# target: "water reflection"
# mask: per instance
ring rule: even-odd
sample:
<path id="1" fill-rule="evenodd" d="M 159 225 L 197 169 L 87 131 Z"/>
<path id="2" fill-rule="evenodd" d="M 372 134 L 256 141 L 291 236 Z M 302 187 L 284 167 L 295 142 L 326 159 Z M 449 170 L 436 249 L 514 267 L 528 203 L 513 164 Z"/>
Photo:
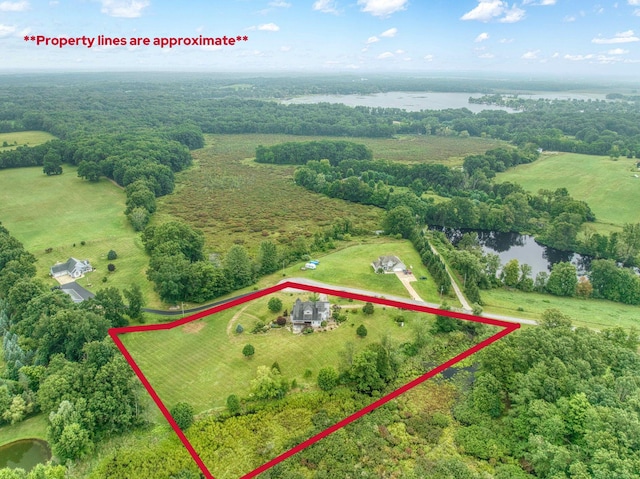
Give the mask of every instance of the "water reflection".
<path id="1" fill-rule="evenodd" d="M 534 237 L 511 232 L 503 233 L 502 232 L 446 228 L 444 229 L 435 227 L 431 229 L 444 232 L 447 237 L 455 246 L 465 233 L 473 232 L 477 233 L 479 242 L 484 252 L 499 255 L 502 266 L 512 259 L 517 259 L 520 264 L 525 263 L 531 266 L 533 279 L 541 271 L 550 272 L 553 265 L 559 262 L 570 262 L 576 266 L 579 275 L 585 274 L 589 267 L 590 257 L 570 252 L 562 251 L 549 247 L 541 245 L 535 241 Z"/>

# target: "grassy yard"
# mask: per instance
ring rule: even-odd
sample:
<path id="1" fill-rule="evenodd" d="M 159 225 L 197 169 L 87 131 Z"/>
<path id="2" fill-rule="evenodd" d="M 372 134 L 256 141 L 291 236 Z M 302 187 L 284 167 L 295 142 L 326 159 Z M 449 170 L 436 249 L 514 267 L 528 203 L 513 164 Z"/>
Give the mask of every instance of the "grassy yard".
<path id="1" fill-rule="evenodd" d="M 230 309 L 171 330 L 127 334 L 121 338 L 160 396 L 169 407 L 181 400 L 189 401 L 198 412 L 223 407 L 229 394 L 248 395 L 251 381 L 255 376 L 257 367 L 263 365 L 270 366 L 277 361 L 284 376 L 290 380 L 296 379 L 299 385 L 314 385 L 319 368 L 329 365 L 338 366 L 346 343 L 351 341 L 356 351 L 388 334 L 399 343 L 412 340 L 411 322 L 427 320 L 428 316 L 420 313 L 403 312 L 406 322 L 404 327 L 399 327 L 391 318 L 397 311 L 376 305 L 374 315 L 368 316 L 360 311 L 347 313 L 348 320 L 335 330 L 296 336 L 286 329 L 271 329 L 268 333 L 253 334 L 249 333 L 257 320 L 272 320 L 277 316 L 266 309 L 269 296 Z M 281 293 L 274 294 L 282 299 L 284 308 L 290 311 L 296 298 L 306 299 L 308 293 Z M 241 354 L 244 345 L 249 343 L 255 347 L 255 356 L 248 360 Z M 368 336 L 362 340 L 354 332 L 362 322 L 368 328 Z M 235 333 L 236 324 L 242 324 L 246 332 L 239 335 Z M 304 377 L 307 369 L 311 370 L 311 377 Z M 344 306 L 362 306 L 355 302 Z"/>
<path id="2" fill-rule="evenodd" d="M 47 132 L 39 131 L 24 131 L 22 132 L 0 133 L 0 152 L 14 149 L 20 146 L 35 146 L 56 138 L 56 137 Z M 1 146 L 6 142 L 8 146 Z"/>
<path id="3" fill-rule="evenodd" d="M 28 439 L 33 438 L 46 440 L 47 436 L 46 432 L 47 428 L 47 421 L 44 414 L 36 415 L 14 425 L 6 425 L 0 426 L 0 446 L 22 439 Z"/>
<path id="4" fill-rule="evenodd" d="M 145 276 L 148 260 L 139 237 L 130 226 L 123 212 L 125 208 L 125 192 L 104 178 L 99 183 L 91 183 L 77 177 L 75 168 L 64 164 L 62 175 L 49 177 L 43 174 L 41 168 L 21 168 L 0 171 L 0 222 L 37 257 L 37 276 L 54 284 L 49 278 L 49 267 L 59 261 L 65 261 L 70 257 L 89 260 L 96 270 L 77 282 L 93 291 L 103 286 L 115 286 L 123 289 L 135 283 L 139 284 L 150 305 L 159 305 L 159 300 Z M 107 252 L 112 249 L 116 251 L 118 258 L 113 262 L 117 269 L 114 273 L 107 273 Z M 51 253 L 44 252 L 48 248 L 54 249 Z M 106 277 L 106 283 L 101 282 Z"/>
<path id="5" fill-rule="evenodd" d="M 520 184 L 526 189 L 536 193 L 541 188 L 553 190 L 565 186 L 573 197 L 587 202 L 596 215 L 597 221 L 594 225 L 595 229 L 601 232 L 607 232 L 621 229 L 624 223 L 638 223 L 638 215 L 634 208 L 629 206 L 640 203 L 640 178 L 633 176 L 638 173 L 636 166 L 637 159 L 620 158 L 617 162 L 608 157 L 567 153 L 544 155 L 538 160 L 530 164 L 518 166 L 496 176 L 499 182 L 512 181 Z"/>
<path id="6" fill-rule="evenodd" d="M 543 312 L 547 309 L 555 308 L 572 318 L 573 324 L 599 330 L 619 326 L 627 329 L 633 327 L 640 328 L 640 307 L 622 304 L 604 300 L 568 298 L 555 296 L 547 294 L 528 293 L 500 288 L 481 292 L 482 299 L 485 303 L 484 312 L 489 316 L 493 313 L 518 317 L 534 319 L 541 319 Z M 522 307 L 522 311 L 517 310 Z"/>

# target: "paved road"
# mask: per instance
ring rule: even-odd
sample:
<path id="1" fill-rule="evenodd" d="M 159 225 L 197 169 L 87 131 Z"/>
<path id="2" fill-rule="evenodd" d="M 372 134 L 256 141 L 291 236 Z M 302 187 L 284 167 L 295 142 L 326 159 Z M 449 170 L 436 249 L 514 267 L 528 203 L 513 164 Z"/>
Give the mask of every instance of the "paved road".
<path id="1" fill-rule="evenodd" d="M 378 292 L 369 291 L 361 289 L 329 284 L 305 278 L 288 278 L 282 281 L 278 284 L 288 281 L 314 286 L 329 288 L 341 291 L 349 292 L 377 297 L 383 296 L 388 299 L 406 302 L 407 303 L 437 308 L 441 308 L 439 304 L 410 299 L 393 295 L 382 294 Z M 489 318 L 529 325 L 537 325 L 538 323 L 534 320 L 501 315 L 490 314 L 486 315 L 481 315 Z M 469 313 L 469 311 L 461 310 L 453 307 L 452 310 L 465 313 Z"/>

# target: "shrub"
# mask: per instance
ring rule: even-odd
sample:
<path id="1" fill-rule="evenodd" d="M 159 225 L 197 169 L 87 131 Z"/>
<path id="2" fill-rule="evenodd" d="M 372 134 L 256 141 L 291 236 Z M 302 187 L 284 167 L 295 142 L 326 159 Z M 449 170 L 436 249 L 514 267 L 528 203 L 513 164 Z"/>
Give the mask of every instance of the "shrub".
<path id="1" fill-rule="evenodd" d="M 235 415 L 239 414 L 241 410 L 241 406 L 240 401 L 236 395 L 234 394 L 233 394 L 229 396 L 228 397 L 226 401 L 227 408 L 229 411 L 230 415 Z"/>
<path id="2" fill-rule="evenodd" d="M 255 348 L 250 344 L 246 344 L 248 345 L 245 345 L 242 351 L 242 353 L 245 357 L 250 358 L 255 354 Z"/>
<path id="3" fill-rule="evenodd" d="M 111 261 L 117 259 L 117 254 L 114 250 L 110 250 L 107 255 L 107 259 Z"/>
<path id="4" fill-rule="evenodd" d="M 364 314 L 370 315 L 374 313 L 374 307 L 373 303 L 369 302 L 368 302 L 363 306 L 362 310 Z"/>
<path id="5" fill-rule="evenodd" d="M 116 266 L 112 263 L 109 263 L 107 267 L 108 271 L 110 272 L 114 272 L 116 270 Z"/>
<path id="6" fill-rule="evenodd" d="M 280 326 L 285 326 L 287 321 L 286 317 L 282 316 L 279 316 L 276 320 L 276 324 L 278 324 Z"/>
<path id="7" fill-rule="evenodd" d="M 235 329 L 235 331 L 238 335 L 239 334 L 243 333 L 244 329 L 242 325 L 240 324 L 238 324 Z"/>
<path id="8" fill-rule="evenodd" d="M 251 333 L 256 334 L 264 331 L 265 325 L 265 323 L 261 321 L 257 321 L 259 322 L 256 322 L 252 330 L 251 329 Z"/>
<path id="9" fill-rule="evenodd" d="M 282 302 L 279 298 L 273 297 L 268 301 L 268 308 L 271 312 L 276 313 L 282 310 Z"/>
<path id="10" fill-rule="evenodd" d="M 338 374 L 336 370 L 332 367 L 326 367 L 319 370 L 317 381 L 318 387 L 325 391 L 329 391 L 333 389 L 337 386 L 338 382 Z"/>
<path id="11" fill-rule="evenodd" d="M 85 246 L 86 245 L 86 241 L 83 240 L 80 242 L 81 246 Z"/>
<path id="12" fill-rule="evenodd" d="M 362 324 L 357 328 L 356 333 L 357 335 L 362 338 L 366 337 L 368 333 L 366 327 Z"/>
<path id="13" fill-rule="evenodd" d="M 304 328 L 302 332 L 304 334 L 310 334 L 314 331 L 312 327 L 308 327 L 308 326 Z"/>
<path id="14" fill-rule="evenodd" d="M 187 403 L 183 402 L 179 402 L 171 409 L 170 413 L 180 429 L 184 431 L 193 423 L 193 419 L 194 411 L 191 405 Z"/>
<path id="15" fill-rule="evenodd" d="M 311 369 L 306 369 L 303 375 L 303 377 L 308 379 L 308 378 L 312 377 L 313 373 Z"/>

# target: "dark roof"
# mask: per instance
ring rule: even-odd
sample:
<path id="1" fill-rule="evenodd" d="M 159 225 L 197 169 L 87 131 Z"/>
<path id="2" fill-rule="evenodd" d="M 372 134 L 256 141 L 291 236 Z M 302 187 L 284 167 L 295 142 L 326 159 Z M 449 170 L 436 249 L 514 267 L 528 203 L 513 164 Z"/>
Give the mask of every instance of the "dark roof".
<path id="1" fill-rule="evenodd" d="M 73 282 L 62 285 L 60 289 L 71 297 L 74 302 L 78 303 L 91 298 L 95 297 L 95 295 L 86 289 L 75 282 Z"/>
<path id="2" fill-rule="evenodd" d="M 313 321 L 317 321 L 319 318 L 319 310 L 325 310 L 328 306 L 328 302 L 324 301 L 316 301 L 318 302 L 307 301 L 303 302 L 298 298 L 295 302 L 292 311 L 292 321 L 296 322 Z M 305 311 L 311 314 L 305 319 Z"/>

